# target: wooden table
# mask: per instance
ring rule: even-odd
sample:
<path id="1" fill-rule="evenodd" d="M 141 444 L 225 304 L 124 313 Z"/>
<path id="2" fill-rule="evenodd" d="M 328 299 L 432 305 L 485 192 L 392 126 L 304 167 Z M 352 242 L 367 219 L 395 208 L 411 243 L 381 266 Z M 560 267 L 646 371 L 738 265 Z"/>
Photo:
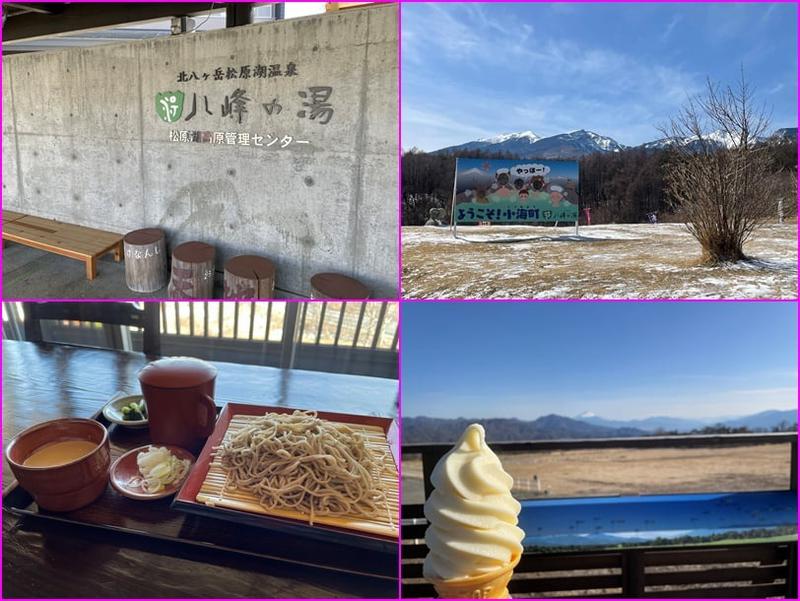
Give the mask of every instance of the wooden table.
<path id="1" fill-rule="evenodd" d="M 398 591 L 392 581 L 372 579 L 272 561 L 251 560 L 225 552 L 160 543 L 141 538 L 31 520 L 23 520 L 3 512 L 3 597 L 395 597 Z M 3 447 L 16 433 L 35 423 L 64 416 L 88 417 L 93 414 L 118 390 L 138 393 L 137 373 L 151 358 L 134 353 L 5 340 L 3 344 Z M 217 362 L 216 402 L 234 401 L 387 416 L 396 414 L 397 381 L 385 379 Z M 4 487 L 14 478 L 4 461 L 3 476 Z"/>

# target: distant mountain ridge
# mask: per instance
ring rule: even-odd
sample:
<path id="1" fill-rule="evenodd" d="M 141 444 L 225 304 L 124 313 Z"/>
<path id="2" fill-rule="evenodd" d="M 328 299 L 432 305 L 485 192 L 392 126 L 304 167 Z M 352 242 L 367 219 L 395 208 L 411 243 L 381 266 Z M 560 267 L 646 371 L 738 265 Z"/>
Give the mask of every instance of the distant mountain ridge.
<path id="1" fill-rule="evenodd" d="M 752 430 L 761 429 L 768 430 L 781 425 L 784 422 L 789 425 L 797 423 L 797 410 L 769 410 L 752 415 L 730 419 L 723 422 L 724 426 L 739 427 L 743 426 Z"/>
<path id="2" fill-rule="evenodd" d="M 773 133 L 771 137 L 775 139 L 779 139 L 792 140 L 797 141 L 798 135 L 798 128 L 781 128 L 777 130 Z"/>
<path id="3" fill-rule="evenodd" d="M 469 424 L 479 422 L 485 427 L 488 442 L 505 442 L 509 441 L 631 437 L 651 435 L 659 430 L 683 433 L 709 426 L 721 425 L 735 428 L 744 427 L 754 431 L 765 430 L 797 423 L 797 413 L 793 410 L 770 410 L 751 415 L 733 418 L 699 420 L 661 416 L 632 420 L 609 420 L 587 412 L 573 418 L 552 414 L 543 416 L 533 420 L 522 420 L 514 418 L 492 418 L 488 419 L 412 417 L 403 417 L 403 442 L 418 443 L 432 442 L 441 443 L 455 442 Z"/>
<path id="4" fill-rule="evenodd" d="M 586 155 L 598 152 L 618 152 L 627 148 L 662 149 L 676 144 L 687 146 L 699 145 L 697 138 L 663 138 L 644 143 L 636 147 L 628 147 L 607 136 L 582 129 L 571 132 L 545 137 L 541 137 L 530 130 L 516 133 L 506 133 L 436 150 L 434 154 L 456 154 L 477 151 L 500 154 L 509 154 L 525 158 L 552 159 L 576 159 Z M 720 148 L 734 146 L 735 142 L 722 132 L 710 132 L 707 138 Z M 797 128 L 780 128 L 770 136 L 768 140 L 797 140 Z"/>
<path id="5" fill-rule="evenodd" d="M 658 430 L 669 431 L 685 432 L 710 426 L 720 425 L 734 428 L 745 427 L 751 430 L 768 430 L 785 425 L 790 425 L 797 422 L 797 412 L 793 410 L 769 410 L 750 415 L 732 418 L 726 417 L 703 419 L 690 419 L 662 416 L 656 416 L 643 419 L 625 420 L 616 420 L 606 419 L 589 413 L 585 413 L 575 417 L 576 420 L 595 425 L 612 428 L 635 428 L 651 433 Z"/>
<path id="6" fill-rule="evenodd" d="M 632 427 L 640 429 L 647 432 L 653 432 L 657 430 L 661 430 L 685 432 L 704 427 L 709 423 L 699 420 L 695 420 L 662 416 L 656 416 L 642 419 L 630 420 L 617 420 L 607 419 L 593 415 L 585 415 L 575 416 L 577 420 L 596 425 L 615 428 L 622 427 Z"/>
<path id="7" fill-rule="evenodd" d="M 479 422 L 485 427 L 488 442 L 499 442 L 523 440 L 550 440 L 568 438 L 603 438 L 641 436 L 647 434 L 642 430 L 631 428 L 611 428 L 587 423 L 567 417 L 552 414 L 528 421 L 511 418 L 476 419 L 460 418 L 451 419 L 423 417 L 403 417 L 403 438 L 405 442 L 455 442 L 469 424 Z"/>

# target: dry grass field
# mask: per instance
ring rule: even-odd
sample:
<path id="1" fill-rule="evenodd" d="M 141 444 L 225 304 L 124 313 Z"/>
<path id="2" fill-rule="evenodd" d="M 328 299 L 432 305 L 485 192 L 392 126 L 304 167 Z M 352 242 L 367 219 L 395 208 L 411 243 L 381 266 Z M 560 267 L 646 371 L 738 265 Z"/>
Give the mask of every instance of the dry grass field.
<path id="1" fill-rule="evenodd" d="M 538 476 L 543 491 L 552 497 L 558 497 L 703 492 L 725 492 L 787 489 L 789 484 L 790 457 L 789 445 L 775 444 L 721 449 L 622 449 L 506 454 L 500 456 L 505 468 L 521 486 L 513 492 L 520 499 L 536 496 L 529 485 L 534 475 Z M 403 504 L 415 504 L 424 502 L 421 460 L 417 457 L 404 457 L 402 465 L 403 475 Z"/>
<path id="2" fill-rule="evenodd" d="M 797 298 L 797 224 L 770 224 L 759 230 L 745 249 L 750 261 L 711 267 L 700 264 L 700 246 L 682 224 L 637 224 L 581 226 L 578 237 L 574 235 L 574 227 L 502 226 L 459 226 L 456 239 L 448 228 L 403 227 L 403 296 L 410 298 Z"/>

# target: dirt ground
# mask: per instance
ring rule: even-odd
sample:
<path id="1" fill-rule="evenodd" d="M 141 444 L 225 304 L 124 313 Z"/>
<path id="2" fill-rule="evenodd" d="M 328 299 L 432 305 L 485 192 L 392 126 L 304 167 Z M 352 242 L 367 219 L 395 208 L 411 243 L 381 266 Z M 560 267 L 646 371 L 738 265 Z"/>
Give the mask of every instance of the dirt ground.
<path id="1" fill-rule="evenodd" d="M 403 227 L 403 297 L 409 298 L 797 298 L 797 224 L 770 224 L 758 230 L 744 250 L 752 260 L 711 267 L 700 265 L 700 246 L 682 224 L 638 224 L 581 226 L 577 237 L 573 227 L 505 226 L 459 226 L 457 239 L 448 228 Z"/>
<path id="2" fill-rule="evenodd" d="M 789 485 L 790 455 L 789 445 L 776 444 L 732 448 L 684 449 L 618 449 L 509 454 L 499 455 L 504 467 L 515 479 L 515 496 L 520 499 L 536 497 L 540 494 L 557 497 L 704 492 L 726 492 L 787 489 Z M 415 504 L 424 502 L 421 460 L 417 457 L 403 457 L 403 504 Z M 537 494 L 533 475 L 537 475 L 542 491 Z"/>

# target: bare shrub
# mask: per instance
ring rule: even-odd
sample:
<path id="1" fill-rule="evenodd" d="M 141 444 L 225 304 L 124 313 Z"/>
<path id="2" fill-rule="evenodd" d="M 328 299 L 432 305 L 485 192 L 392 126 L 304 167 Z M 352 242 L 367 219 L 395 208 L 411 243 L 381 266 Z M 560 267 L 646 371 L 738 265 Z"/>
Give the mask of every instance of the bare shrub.
<path id="1" fill-rule="evenodd" d="M 775 204 L 780 185 L 779 178 L 772 166 L 768 147 L 762 141 L 769 127 L 769 114 L 763 106 L 756 106 L 752 89 L 743 74 L 735 86 L 722 87 L 708 80 L 705 93 L 690 100 L 662 131 L 664 135 L 680 142 L 672 145 L 665 176 L 667 198 L 672 207 L 686 216 L 688 229 L 701 245 L 704 263 L 745 260 L 743 247 L 758 226 L 775 215 Z"/>

